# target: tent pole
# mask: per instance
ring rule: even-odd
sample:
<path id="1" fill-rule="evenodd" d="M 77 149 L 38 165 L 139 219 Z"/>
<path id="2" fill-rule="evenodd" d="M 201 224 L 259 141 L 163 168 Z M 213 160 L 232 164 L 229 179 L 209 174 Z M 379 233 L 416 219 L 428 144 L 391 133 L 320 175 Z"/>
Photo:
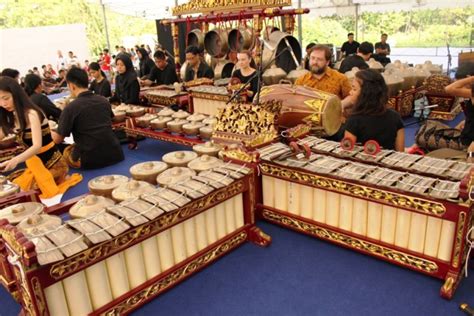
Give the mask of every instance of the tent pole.
<path id="1" fill-rule="evenodd" d="M 359 41 L 358 37 L 359 25 L 359 3 L 356 3 L 355 6 L 355 37 L 356 41 Z"/>
<path id="2" fill-rule="evenodd" d="M 100 2 L 100 3 L 102 7 L 103 17 L 105 29 L 106 34 L 107 46 L 110 52 L 111 47 L 110 45 L 110 41 L 108 29 L 106 14 L 105 5 L 102 0 Z"/>
<path id="3" fill-rule="evenodd" d="M 298 15 L 298 40 L 300 44 L 301 47 L 303 47 L 302 36 L 302 15 Z M 301 9 L 302 1 L 300 0 L 298 0 L 298 9 Z"/>

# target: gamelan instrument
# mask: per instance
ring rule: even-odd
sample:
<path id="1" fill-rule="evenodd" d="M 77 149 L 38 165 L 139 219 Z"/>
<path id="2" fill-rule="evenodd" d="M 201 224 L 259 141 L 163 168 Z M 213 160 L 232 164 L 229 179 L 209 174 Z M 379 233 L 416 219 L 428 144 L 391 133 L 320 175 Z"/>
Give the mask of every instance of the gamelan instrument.
<path id="1" fill-rule="evenodd" d="M 342 150 L 339 143 L 310 136 L 297 142 L 311 148 L 311 155 L 307 158 L 300 154 L 294 154 L 289 146 L 277 143 L 259 149 L 261 161 L 263 203 L 258 206 L 261 217 L 270 222 L 293 229 L 416 271 L 445 280 L 440 293 L 444 298 L 451 298 L 460 281 L 462 268 L 466 257 L 466 236 L 472 224 L 472 214 L 469 193 L 472 177 L 471 164 L 414 155 L 386 150 L 382 150 L 374 156 L 365 154 L 359 145 L 351 151 Z"/>
<path id="2" fill-rule="evenodd" d="M 224 108 L 229 100 L 231 95 L 225 87 L 218 87 L 209 85 L 201 86 L 190 88 L 191 99 L 193 111 L 195 113 L 199 113 L 209 115 L 217 115 L 220 108 Z"/>
<path id="3" fill-rule="evenodd" d="M 198 163 L 192 163 L 196 170 L 204 170 L 179 182 L 168 180 L 167 187 L 153 188 L 133 197 L 130 191 L 136 190 L 136 185 L 128 186 L 129 192 L 120 186 L 113 191 L 113 197 L 131 197 L 123 200 L 91 195 L 62 204 L 53 210 L 49 210 L 50 215 L 35 215 L 14 226 L 6 220 L 0 220 L 0 232 L 10 267 L 19 290 L 18 298 L 26 315 L 72 315 L 99 314 L 118 315 L 127 314 L 201 269 L 248 240 L 265 246 L 270 239 L 255 227 L 253 215 L 255 199 L 253 185 L 253 169 L 222 161 L 211 169 L 200 167 Z M 158 176 L 163 178 L 165 171 Z M 173 178 L 172 172 L 168 178 Z M 120 194 L 114 194 L 117 189 Z"/>
<path id="4" fill-rule="evenodd" d="M 280 84 L 263 87 L 259 95 L 261 101 L 279 100 L 283 103 L 278 120 L 278 124 L 282 127 L 290 128 L 303 123 L 307 123 L 311 124 L 314 130 L 318 130 L 322 133 L 329 136 L 334 135 L 339 129 L 341 125 L 342 115 L 342 111 L 341 102 L 337 96 L 315 89 L 303 86 L 296 86 L 285 84 Z"/>

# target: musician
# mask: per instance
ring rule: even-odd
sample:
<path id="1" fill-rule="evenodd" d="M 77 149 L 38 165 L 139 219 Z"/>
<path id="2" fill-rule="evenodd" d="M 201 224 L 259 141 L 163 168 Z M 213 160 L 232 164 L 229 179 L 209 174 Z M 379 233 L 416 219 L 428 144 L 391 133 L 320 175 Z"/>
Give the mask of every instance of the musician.
<path id="1" fill-rule="evenodd" d="M 119 74 L 116 79 L 115 95 L 109 101 L 114 102 L 129 104 L 139 104 L 139 98 L 140 88 L 136 73 L 132 62 L 130 58 L 127 54 L 119 54 L 116 58 L 116 68 Z"/>
<path id="2" fill-rule="evenodd" d="M 105 167 L 116 163 L 122 161 L 124 157 L 121 146 L 112 129 L 112 121 L 113 113 L 110 104 L 104 97 L 97 95 L 88 90 L 88 75 L 84 70 L 77 68 L 72 68 L 68 73 L 66 78 L 71 95 L 76 99 L 69 104 L 63 111 L 58 124 L 58 133 L 53 132 L 53 139 L 58 144 L 63 142 L 64 138 L 69 136 L 72 132 L 75 144 L 64 149 L 64 155 L 69 165 L 74 168 L 80 168 L 91 169 Z"/>
<path id="3" fill-rule="evenodd" d="M 375 140 L 382 148 L 404 152 L 405 135 L 403 122 L 399 113 L 386 107 L 388 99 L 388 89 L 381 74 L 374 70 L 370 69 L 366 69 L 356 73 L 356 77 L 352 82 L 352 87 L 350 97 L 353 101 L 354 105 L 352 112 L 345 124 L 345 133 L 344 137 L 351 139 L 354 143 L 359 143 L 363 144 L 369 140 Z"/>
<path id="4" fill-rule="evenodd" d="M 168 62 L 165 54 L 163 51 L 157 50 L 154 54 L 154 61 L 155 63 L 147 79 L 140 82 L 143 86 L 150 86 L 154 84 L 161 85 L 169 85 L 178 82 L 176 71 L 174 65 Z"/>
<path id="5" fill-rule="evenodd" d="M 238 78 L 242 84 L 244 84 L 250 81 L 249 85 L 247 86 L 249 89 L 249 101 L 251 102 L 253 98 L 256 94 L 259 88 L 258 83 L 258 77 L 254 75 L 256 74 L 256 69 L 250 66 L 252 60 L 250 51 L 242 51 L 237 54 L 238 63 L 239 69 L 235 70 L 232 75 L 232 78 Z"/>
<path id="6" fill-rule="evenodd" d="M 111 87 L 110 83 L 106 77 L 106 75 L 101 68 L 100 64 L 96 62 L 92 62 L 89 66 L 89 74 L 93 79 L 89 86 L 89 90 L 93 92 L 98 95 L 104 96 L 104 97 L 108 98 L 112 96 Z"/>
<path id="7" fill-rule="evenodd" d="M 26 151 L 0 164 L 1 172 L 7 172 L 13 170 L 21 163 L 26 162 L 26 169 L 13 173 L 9 177 L 25 191 L 39 188 L 43 197 L 48 198 L 64 192 L 70 187 L 81 181 L 80 175 L 74 175 L 67 179 L 68 167 L 66 162 L 52 140 L 48 121 L 40 108 L 32 102 L 16 80 L 4 76 L 0 78 L 0 121 L 1 127 L 0 132 L 1 136 L 16 133 L 18 141 L 26 146 Z"/>
<path id="8" fill-rule="evenodd" d="M 348 33 L 347 38 L 348 36 L 348 41 L 344 42 L 341 48 L 341 51 L 345 57 L 352 55 L 357 53 L 357 49 L 359 48 L 360 44 L 356 41 L 354 41 L 354 33 L 350 32 L 352 33 Z"/>
<path id="9" fill-rule="evenodd" d="M 445 92 L 455 97 L 464 98 L 464 106 L 465 121 L 463 121 L 454 128 L 437 121 L 429 120 L 420 127 L 415 136 L 416 145 L 412 146 L 409 150 L 417 152 L 420 148 L 424 151 L 431 151 L 446 148 L 457 151 L 461 151 L 468 150 L 468 162 L 474 162 L 474 154 L 470 153 L 474 151 L 474 110 L 473 106 L 474 74 L 474 62 L 468 62 L 460 65 L 455 76 L 458 80 L 445 87 Z M 448 151 L 443 153 L 452 156 L 459 157 L 459 152 Z"/>
<path id="10" fill-rule="evenodd" d="M 306 70 L 310 70 L 310 65 L 309 58 L 311 51 L 311 49 L 317 44 L 313 43 L 311 43 L 307 45 L 305 51 L 306 51 L 306 55 L 304 59 L 304 67 Z"/>
<path id="11" fill-rule="evenodd" d="M 137 50 L 137 54 L 139 59 L 139 78 L 144 79 L 149 75 L 151 71 L 154 66 L 154 62 L 151 59 L 146 49 L 142 48 L 138 48 Z"/>
<path id="12" fill-rule="evenodd" d="M 186 50 L 186 60 L 188 63 L 185 73 L 185 82 L 189 81 L 194 80 L 205 77 L 210 79 L 214 79 L 214 73 L 212 69 L 201 59 L 200 51 L 198 47 L 194 46 L 189 46 Z"/>
<path id="13" fill-rule="evenodd" d="M 316 45 L 311 49 L 310 56 L 310 73 L 304 75 L 296 80 L 295 84 L 308 86 L 317 89 L 336 95 L 342 100 L 348 96 L 351 89 L 350 83 L 347 77 L 335 70 L 330 68 L 329 65 L 331 61 L 331 51 L 327 46 L 321 45 Z"/>
<path id="14" fill-rule="evenodd" d="M 35 74 L 29 74 L 25 76 L 25 91 L 35 105 L 39 106 L 47 118 L 53 120 L 57 122 L 58 121 L 62 111 L 52 103 L 48 97 L 43 94 L 42 79 Z"/>
<path id="15" fill-rule="evenodd" d="M 349 56 L 344 58 L 338 72 L 345 73 L 349 71 L 354 67 L 361 69 L 365 69 L 369 68 L 368 64 L 366 63 L 370 58 L 373 53 L 374 47 L 372 43 L 366 42 L 362 42 L 357 49 L 357 54 Z"/>

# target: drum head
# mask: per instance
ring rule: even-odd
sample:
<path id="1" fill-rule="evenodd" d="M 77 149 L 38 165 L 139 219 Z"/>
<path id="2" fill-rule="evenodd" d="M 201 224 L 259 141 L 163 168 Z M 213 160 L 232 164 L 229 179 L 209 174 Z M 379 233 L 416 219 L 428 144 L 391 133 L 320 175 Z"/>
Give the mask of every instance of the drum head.
<path id="1" fill-rule="evenodd" d="M 342 109 L 341 102 L 335 95 L 328 100 L 322 116 L 323 127 L 328 136 L 331 136 L 337 133 L 342 123 Z"/>

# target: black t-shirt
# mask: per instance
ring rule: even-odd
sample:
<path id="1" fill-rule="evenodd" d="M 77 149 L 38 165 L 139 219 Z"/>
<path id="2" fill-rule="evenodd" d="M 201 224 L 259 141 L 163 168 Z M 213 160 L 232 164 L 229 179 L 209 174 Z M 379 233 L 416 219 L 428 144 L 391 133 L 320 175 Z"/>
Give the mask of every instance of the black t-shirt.
<path id="1" fill-rule="evenodd" d="M 75 158 L 81 158 L 81 167 L 87 169 L 99 168 L 113 164 L 123 160 L 124 156 L 119 142 L 112 129 L 112 123 L 111 119 L 113 115 L 110 104 L 104 97 L 93 94 L 90 90 L 82 93 L 64 109 L 61 115 L 58 126 L 58 133 L 64 137 L 68 136 L 72 133 L 76 146 L 73 154 Z"/>
<path id="2" fill-rule="evenodd" d="M 377 42 L 375 45 L 375 49 L 386 49 L 388 50 L 388 54 L 386 54 L 387 55 L 390 55 L 391 49 L 390 50 L 390 45 L 387 43 Z M 379 54 L 380 55 L 385 55 L 385 54 Z"/>
<path id="3" fill-rule="evenodd" d="M 34 104 L 35 104 L 40 107 L 48 119 L 49 119 L 53 120 L 57 122 L 58 121 L 62 111 L 53 104 L 48 97 L 43 94 L 37 93 L 33 93 L 30 97 Z"/>
<path id="4" fill-rule="evenodd" d="M 376 140 L 382 148 L 394 150 L 396 137 L 398 130 L 404 128 L 403 122 L 399 113 L 389 108 L 384 114 L 377 116 L 355 115 L 351 115 L 347 120 L 345 126 L 345 130 L 356 136 L 357 142 L 363 144 L 369 140 Z"/>
<path id="5" fill-rule="evenodd" d="M 346 57 L 347 56 L 358 53 L 357 52 L 357 50 L 360 45 L 361 44 L 356 41 L 353 41 L 351 44 L 349 41 L 345 41 L 347 42 L 344 42 L 341 48 L 341 52 L 345 53 Z"/>
<path id="6" fill-rule="evenodd" d="M 167 85 L 172 84 L 179 81 L 178 80 L 177 75 L 173 64 L 168 63 L 165 68 L 161 70 L 155 65 L 152 69 L 148 78 L 150 80 L 159 85 L 163 85 L 163 84 Z"/>
<path id="7" fill-rule="evenodd" d="M 214 73 L 211 67 L 210 67 L 204 62 L 200 62 L 197 73 L 197 78 L 201 78 L 205 77 L 211 79 L 215 78 L 214 77 Z M 194 80 L 195 73 L 194 69 L 190 66 L 188 64 L 188 66 L 185 73 L 185 82 L 189 81 Z"/>
<path id="8" fill-rule="evenodd" d="M 369 67 L 368 65 L 362 57 L 358 55 L 352 55 L 347 57 L 343 60 L 339 69 L 339 72 L 344 73 L 350 71 L 353 67 L 357 67 L 360 69 L 368 69 Z"/>
<path id="9" fill-rule="evenodd" d="M 100 95 L 107 98 L 111 97 L 112 93 L 111 92 L 111 87 L 109 81 L 105 78 L 99 83 L 95 80 L 92 81 L 89 87 L 89 90 L 93 92 L 97 95 Z"/>
<path id="10" fill-rule="evenodd" d="M 140 61 L 139 66 L 139 77 L 141 78 L 149 75 L 152 69 L 155 65 L 153 61 L 149 58 L 145 58 L 147 59 Z"/>
<path id="11" fill-rule="evenodd" d="M 465 123 L 464 128 L 461 133 L 461 141 L 464 145 L 469 146 L 472 141 L 473 143 L 474 139 L 474 106 L 471 99 L 467 99 L 466 101 L 465 99 Z"/>
<path id="12" fill-rule="evenodd" d="M 250 84 L 246 86 L 253 92 L 252 96 L 249 97 L 249 101 L 252 101 L 258 90 L 258 77 L 254 75 L 257 73 L 255 71 L 251 74 L 249 76 L 245 76 L 242 74 L 240 69 L 237 70 L 232 73 L 232 77 L 238 78 L 242 84 L 244 84 L 251 80 Z"/>

